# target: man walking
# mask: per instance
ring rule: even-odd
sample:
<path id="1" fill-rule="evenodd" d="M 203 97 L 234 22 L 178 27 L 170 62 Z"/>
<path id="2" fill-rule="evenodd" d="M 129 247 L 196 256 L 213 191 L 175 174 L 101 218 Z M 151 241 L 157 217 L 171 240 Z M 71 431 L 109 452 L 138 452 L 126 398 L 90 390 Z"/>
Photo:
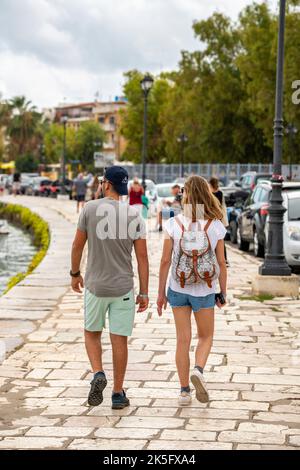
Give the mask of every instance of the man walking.
<path id="1" fill-rule="evenodd" d="M 75 196 L 77 203 L 77 214 L 81 210 L 85 203 L 86 194 L 87 190 L 87 183 L 84 178 L 82 173 L 80 173 L 77 178 L 77 179 L 74 180 L 74 186 Z"/>
<path id="2" fill-rule="evenodd" d="M 123 384 L 127 365 L 128 353 L 127 338 L 132 334 L 135 312 L 135 305 L 133 287 L 132 248 L 134 248 L 137 259 L 140 289 L 136 301 L 139 306 L 138 313 L 146 310 L 149 302 L 148 295 L 148 287 L 149 269 L 147 252 L 145 223 L 139 214 L 125 202 L 120 200 L 121 196 L 128 194 L 128 172 L 121 167 L 115 166 L 106 170 L 102 182 L 102 199 L 87 202 L 81 213 L 72 250 L 72 266 L 71 271 L 73 291 L 80 293 L 84 283 L 80 271 L 80 264 L 84 247 L 88 240 L 88 256 L 85 280 L 84 311 L 85 319 L 85 345 L 94 375 L 88 399 L 89 405 L 94 406 L 100 405 L 103 400 L 103 391 L 107 384 L 102 362 L 101 334 L 105 324 L 106 314 L 108 313 L 110 336 L 112 346 L 114 383 L 112 397 L 112 409 L 122 409 L 129 405 L 129 401 L 123 389 Z"/>

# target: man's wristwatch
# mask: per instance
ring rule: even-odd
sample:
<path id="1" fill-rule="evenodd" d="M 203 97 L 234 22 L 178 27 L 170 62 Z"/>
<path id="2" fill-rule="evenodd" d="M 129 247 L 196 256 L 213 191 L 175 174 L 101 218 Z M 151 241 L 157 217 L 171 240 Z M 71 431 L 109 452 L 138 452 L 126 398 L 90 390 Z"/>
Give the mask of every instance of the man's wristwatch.
<path id="1" fill-rule="evenodd" d="M 70 270 L 70 276 L 74 278 L 76 278 L 80 276 L 81 274 L 81 272 L 79 271 L 75 273 L 72 272 L 72 270 Z"/>
<path id="2" fill-rule="evenodd" d="M 138 294 L 138 297 L 145 298 L 143 299 L 148 299 L 149 298 L 148 294 L 140 294 L 142 293 Z"/>

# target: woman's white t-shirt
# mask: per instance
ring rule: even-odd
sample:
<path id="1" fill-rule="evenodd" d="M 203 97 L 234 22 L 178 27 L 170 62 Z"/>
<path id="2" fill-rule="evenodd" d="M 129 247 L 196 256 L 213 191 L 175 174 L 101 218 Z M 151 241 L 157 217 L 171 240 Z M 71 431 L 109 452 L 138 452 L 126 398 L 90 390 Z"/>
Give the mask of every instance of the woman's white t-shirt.
<path id="1" fill-rule="evenodd" d="M 217 281 L 213 281 L 210 289 L 206 283 L 186 285 L 183 289 L 180 284 L 171 274 L 169 280 L 169 287 L 176 292 L 188 294 L 197 297 L 203 297 L 212 294 L 216 292 Z M 212 250 L 215 250 L 217 245 L 218 241 L 224 239 L 226 233 L 226 229 L 220 220 L 213 220 L 207 232 L 210 242 Z M 179 245 L 182 234 L 182 230 L 174 218 L 170 218 L 165 225 L 165 229 L 168 234 L 173 240 L 174 244 L 173 249 L 174 255 L 179 249 Z M 202 231 L 208 221 L 200 220 L 192 224 L 190 220 L 181 214 L 177 217 L 187 231 L 188 230 L 195 231 L 199 229 L 199 223 L 201 226 Z"/>

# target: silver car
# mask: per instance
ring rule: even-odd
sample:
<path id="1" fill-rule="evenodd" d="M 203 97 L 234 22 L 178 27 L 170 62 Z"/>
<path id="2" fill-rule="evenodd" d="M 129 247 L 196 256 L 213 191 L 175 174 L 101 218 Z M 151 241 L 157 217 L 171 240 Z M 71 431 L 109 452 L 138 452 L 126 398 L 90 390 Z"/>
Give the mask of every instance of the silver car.
<path id="1" fill-rule="evenodd" d="M 287 210 L 284 215 L 283 238 L 284 236 L 284 253 L 288 264 L 292 267 L 300 267 L 300 189 L 292 189 L 283 191 L 283 205 Z M 269 217 L 268 215 L 265 228 L 266 241 L 268 235 Z"/>

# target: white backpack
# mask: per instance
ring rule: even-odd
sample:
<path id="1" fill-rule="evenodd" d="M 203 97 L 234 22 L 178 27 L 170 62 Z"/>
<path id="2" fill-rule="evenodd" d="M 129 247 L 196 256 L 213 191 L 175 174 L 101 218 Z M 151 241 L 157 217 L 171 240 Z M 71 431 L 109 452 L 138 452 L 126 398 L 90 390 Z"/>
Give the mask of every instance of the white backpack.
<path id="1" fill-rule="evenodd" d="M 192 221 L 187 231 L 177 216 L 174 219 L 179 226 L 182 232 L 179 244 L 179 248 L 173 257 L 172 264 L 172 276 L 179 283 L 183 289 L 186 285 L 199 284 L 206 284 L 210 289 L 212 286 L 212 282 L 218 278 L 220 272 L 215 253 L 211 246 L 209 237 L 207 233 L 212 221 L 208 221 L 203 231 L 199 222 L 197 222 L 198 230 L 191 231 L 192 225 Z"/>

